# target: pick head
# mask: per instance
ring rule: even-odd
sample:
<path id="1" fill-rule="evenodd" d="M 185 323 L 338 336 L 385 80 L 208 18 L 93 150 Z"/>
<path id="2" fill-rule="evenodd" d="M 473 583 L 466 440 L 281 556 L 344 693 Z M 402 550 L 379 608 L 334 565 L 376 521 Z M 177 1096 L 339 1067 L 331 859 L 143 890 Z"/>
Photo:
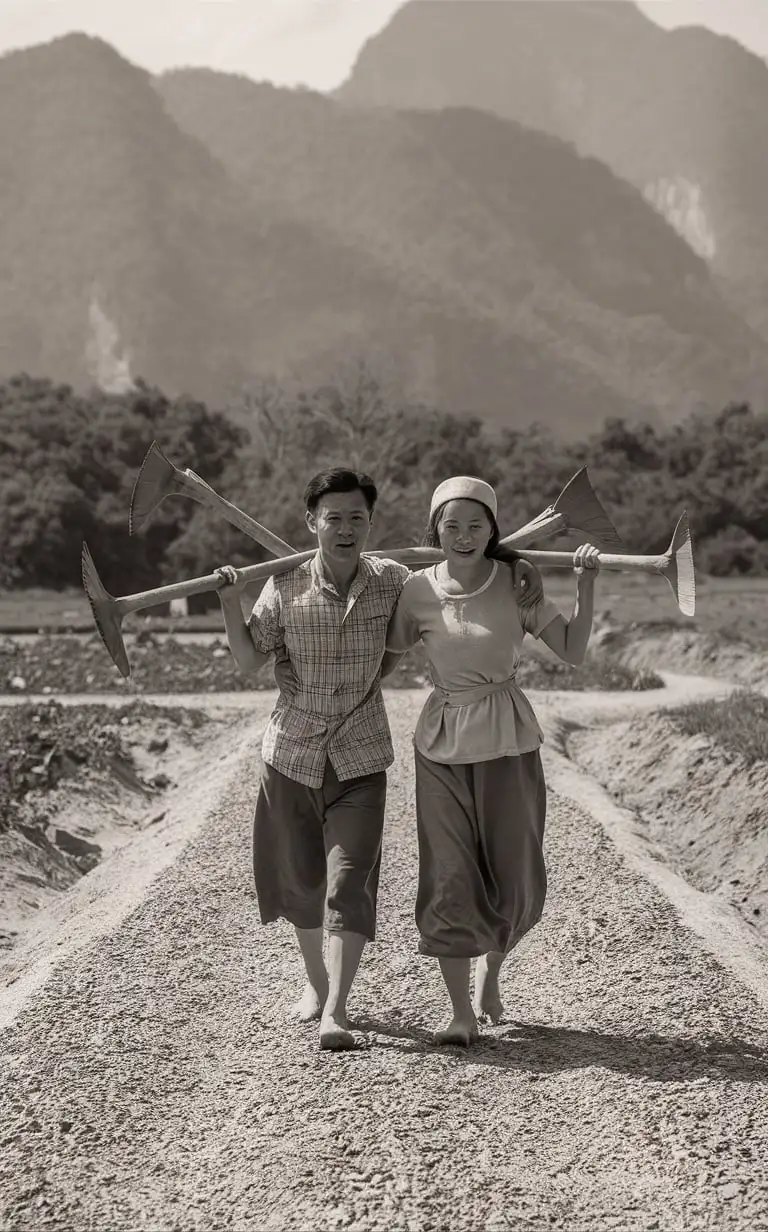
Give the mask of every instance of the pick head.
<path id="1" fill-rule="evenodd" d="M 81 568 L 83 584 L 93 615 L 97 630 L 110 656 L 124 678 L 130 678 L 130 668 L 121 630 L 122 616 L 116 600 L 104 587 L 99 577 L 87 544 L 83 541 Z"/>
<path id="2" fill-rule="evenodd" d="M 553 509 L 565 518 L 570 529 L 582 531 L 588 536 L 590 542 L 606 551 L 624 550 L 620 537 L 594 490 L 588 475 L 587 468 L 583 466 L 567 483 L 555 502 Z"/>
<path id="3" fill-rule="evenodd" d="M 153 512 L 167 496 L 177 491 L 177 469 L 163 453 L 156 441 L 153 441 L 143 461 L 133 488 L 129 514 L 129 533 L 134 534 L 141 530 Z"/>

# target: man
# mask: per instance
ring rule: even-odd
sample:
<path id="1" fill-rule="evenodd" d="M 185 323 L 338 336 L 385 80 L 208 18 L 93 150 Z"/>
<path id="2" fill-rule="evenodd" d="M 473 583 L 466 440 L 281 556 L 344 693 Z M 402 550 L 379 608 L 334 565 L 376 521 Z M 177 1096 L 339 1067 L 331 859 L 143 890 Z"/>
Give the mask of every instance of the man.
<path id="1" fill-rule="evenodd" d="M 237 570 L 227 565 L 219 571 L 227 584 L 219 591 L 230 648 L 241 673 L 257 671 L 274 653 L 280 694 L 265 731 L 262 751 L 263 769 L 253 829 L 254 874 L 262 924 L 285 918 L 294 926 L 306 969 L 307 985 L 293 1012 L 302 1021 L 320 1020 L 320 1048 L 345 1049 L 356 1046 L 346 1019 L 346 1001 L 367 940 L 375 938 L 376 908 L 386 793 L 386 771 L 395 758 L 380 685 L 387 626 L 410 570 L 392 561 L 363 555 L 378 494 L 373 480 L 365 474 L 337 467 L 314 476 L 305 490 L 306 522 L 318 542 L 318 553 L 307 563 L 267 581 L 246 624 L 242 616 Z M 323 924 L 328 934 L 328 967 L 323 957 Z"/>

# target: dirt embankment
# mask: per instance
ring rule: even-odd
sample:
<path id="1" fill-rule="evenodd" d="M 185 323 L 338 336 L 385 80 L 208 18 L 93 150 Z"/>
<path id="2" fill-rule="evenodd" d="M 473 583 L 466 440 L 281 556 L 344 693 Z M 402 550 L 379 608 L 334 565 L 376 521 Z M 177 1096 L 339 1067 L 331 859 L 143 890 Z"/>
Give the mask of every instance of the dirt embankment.
<path id="1" fill-rule="evenodd" d="M 95 705 L 77 708 L 50 703 L 0 708 L 0 951 L 11 947 L 49 904 L 121 847 L 164 819 L 166 798 L 193 768 L 204 764 L 229 725 L 198 710 L 152 706 L 141 702 L 112 708 Z"/>
<path id="2" fill-rule="evenodd" d="M 656 671 L 665 670 L 683 674 L 714 677 L 760 690 L 768 689 L 768 654 L 749 642 L 729 639 L 689 629 L 652 623 L 618 626 L 605 621 L 596 623 L 591 644 L 607 657 L 638 671 Z"/>
<path id="3" fill-rule="evenodd" d="M 691 698 L 670 695 L 646 714 L 615 711 L 611 716 L 583 709 L 564 741 L 567 754 L 625 806 L 635 811 L 639 831 L 657 845 L 665 860 L 695 886 L 732 904 L 759 934 L 768 939 L 768 763 L 751 761 L 703 734 L 687 735 L 663 710 L 695 697 L 696 680 L 704 677 L 760 692 L 768 692 L 768 656 L 747 642 L 726 640 L 691 630 L 645 625 L 618 627 L 605 620 L 596 622 L 593 651 L 637 670 L 671 670 L 690 682 Z"/>
<path id="4" fill-rule="evenodd" d="M 126 680 L 119 674 L 96 633 L 82 638 L 53 634 L 30 638 L 0 637 L 0 698 L 42 695 L 124 693 L 127 697 L 162 693 L 175 695 L 189 693 L 212 695 L 223 692 L 249 694 L 275 688 L 273 665 L 267 664 L 254 676 L 244 677 L 237 672 L 225 639 L 211 635 L 205 640 L 156 635 L 146 631 L 125 636 L 132 675 Z M 521 662 L 517 679 L 524 689 L 615 690 L 641 690 L 657 687 L 662 682 L 651 672 L 626 667 L 613 658 L 590 656 L 586 664 L 576 670 L 534 644 Z M 386 682 L 385 688 L 414 688 L 427 684 L 430 678 L 424 648 L 419 645 L 405 655 Z"/>
<path id="5" fill-rule="evenodd" d="M 745 920 L 768 941 L 768 763 L 749 764 L 746 759 L 701 735 L 687 735 L 663 712 L 613 723 L 600 729 L 576 728 L 567 737 L 566 750 L 572 759 L 612 793 L 621 804 L 636 811 L 638 829 L 663 851 L 663 858 L 697 888 L 712 893 L 736 907 Z"/>

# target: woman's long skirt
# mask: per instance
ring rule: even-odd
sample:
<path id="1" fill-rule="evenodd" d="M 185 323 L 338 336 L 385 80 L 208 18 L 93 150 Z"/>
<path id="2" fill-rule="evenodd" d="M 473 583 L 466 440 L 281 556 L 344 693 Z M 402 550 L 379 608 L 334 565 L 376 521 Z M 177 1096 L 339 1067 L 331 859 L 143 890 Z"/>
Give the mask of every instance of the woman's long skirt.
<path id="1" fill-rule="evenodd" d="M 548 886 L 543 849 L 546 808 L 546 788 L 539 751 L 464 765 L 438 763 L 425 758 L 417 749 L 415 753 L 417 821 L 420 863 L 415 921 L 420 933 L 420 953 L 437 958 L 473 958 L 491 951 L 504 953 L 513 948 L 541 917 Z"/>

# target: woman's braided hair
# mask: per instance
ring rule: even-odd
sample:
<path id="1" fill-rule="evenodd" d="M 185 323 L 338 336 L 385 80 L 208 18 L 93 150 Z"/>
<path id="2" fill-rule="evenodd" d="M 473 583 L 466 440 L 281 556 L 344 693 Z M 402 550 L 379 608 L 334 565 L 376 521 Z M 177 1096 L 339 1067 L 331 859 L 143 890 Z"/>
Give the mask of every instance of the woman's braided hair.
<path id="1" fill-rule="evenodd" d="M 536 605 L 543 597 L 543 584 L 540 571 L 535 565 L 525 560 L 514 549 L 500 545 L 500 531 L 492 511 L 483 503 L 484 509 L 489 520 L 491 528 L 491 535 L 484 554 L 488 558 L 496 560 L 512 568 L 514 590 L 519 607 L 524 612 Z M 441 516 L 445 507 L 446 502 L 436 508 L 431 515 L 422 540 L 423 546 L 435 548 L 440 547 L 438 529 Z"/>

